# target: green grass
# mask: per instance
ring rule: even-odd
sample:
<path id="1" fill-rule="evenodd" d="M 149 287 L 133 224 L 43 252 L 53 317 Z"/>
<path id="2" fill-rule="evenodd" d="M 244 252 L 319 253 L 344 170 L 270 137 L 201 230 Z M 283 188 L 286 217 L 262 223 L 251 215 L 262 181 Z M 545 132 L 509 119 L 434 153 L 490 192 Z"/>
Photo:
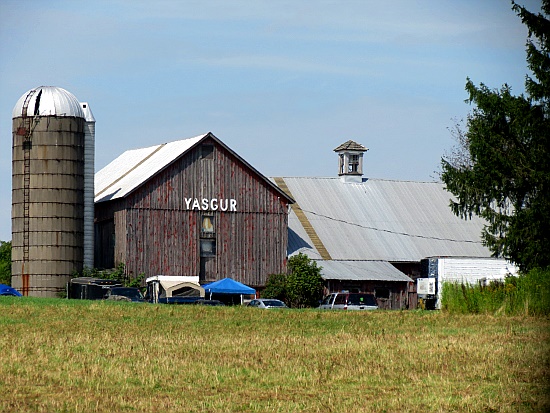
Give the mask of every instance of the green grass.
<path id="1" fill-rule="evenodd" d="M 266 311 L 239 307 L 168 306 L 101 301 L 97 302 L 55 299 L 0 298 L 0 411 L 41 412 L 406 412 L 538 412 L 549 410 L 550 344 L 550 320 L 545 317 L 512 317 L 413 311 L 337 312 L 311 310 Z"/>

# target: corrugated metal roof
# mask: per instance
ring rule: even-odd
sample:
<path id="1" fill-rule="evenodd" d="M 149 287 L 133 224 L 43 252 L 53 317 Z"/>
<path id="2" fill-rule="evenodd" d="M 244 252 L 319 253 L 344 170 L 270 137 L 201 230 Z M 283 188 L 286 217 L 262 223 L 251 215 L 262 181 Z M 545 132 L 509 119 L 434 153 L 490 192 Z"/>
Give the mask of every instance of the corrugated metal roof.
<path id="1" fill-rule="evenodd" d="M 21 117 L 26 97 L 33 91 L 35 92 L 30 99 L 27 108 L 27 116 L 63 116 L 84 118 L 86 117 L 77 98 L 73 94 L 62 88 L 50 86 L 41 86 L 28 91 L 22 95 L 14 107 L 12 114 L 12 118 Z"/>
<path id="2" fill-rule="evenodd" d="M 326 280 L 341 280 L 364 281 L 397 281 L 412 282 L 413 280 L 398 270 L 391 264 L 385 261 L 316 261 L 319 266 L 322 267 L 321 272 L 322 278 Z"/>
<path id="3" fill-rule="evenodd" d="M 346 183 L 338 178 L 285 177 L 284 180 L 293 197 L 300 206 L 333 260 L 378 260 L 402 262 L 417 261 L 430 256 L 491 257 L 490 251 L 481 244 L 480 236 L 484 221 L 476 217 L 471 220 L 463 220 L 455 216 L 448 207 L 451 196 L 441 183 L 365 179 L 360 183 Z M 301 252 L 313 258 L 319 258 L 319 253 L 314 247 L 297 216 L 292 211 L 289 217 L 289 254 Z"/>
<path id="4" fill-rule="evenodd" d="M 129 150 L 125 152 L 95 174 L 95 202 L 102 202 L 124 197 L 175 160 L 197 143 L 209 134 L 205 134 L 191 138 L 139 149 Z"/>

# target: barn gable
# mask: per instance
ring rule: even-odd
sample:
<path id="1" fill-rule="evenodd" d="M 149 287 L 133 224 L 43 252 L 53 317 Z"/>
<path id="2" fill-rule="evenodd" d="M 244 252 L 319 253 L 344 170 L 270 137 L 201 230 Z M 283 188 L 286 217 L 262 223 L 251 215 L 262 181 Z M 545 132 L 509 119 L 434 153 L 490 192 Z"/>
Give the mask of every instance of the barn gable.
<path id="1" fill-rule="evenodd" d="M 211 133 L 190 139 L 126 152 L 96 174 L 96 235 L 100 241 L 110 238 L 104 232 L 112 231 L 113 244 L 98 247 L 105 252 L 98 257 L 108 257 L 110 247 L 113 262 L 101 262 L 99 266 L 108 267 L 123 261 L 129 273 L 151 276 L 160 274 L 199 276 L 202 283 L 229 277 L 252 286 L 263 286 L 269 274 L 284 272 L 286 267 L 288 205 L 294 201 Z"/>
<path id="2" fill-rule="evenodd" d="M 95 174 L 95 202 L 97 203 L 125 197 L 130 193 L 144 184 L 150 179 L 180 158 L 202 145 L 201 150 L 196 152 L 196 156 L 202 159 L 210 159 L 214 153 L 204 154 L 205 148 L 215 144 L 222 148 L 237 161 L 242 163 L 243 168 L 249 169 L 251 173 L 256 174 L 258 178 L 282 196 L 292 201 L 286 194 L 214 135 L 210 132 L 195 137 L 139 149 L 128 150 L 114 160 Z"/>

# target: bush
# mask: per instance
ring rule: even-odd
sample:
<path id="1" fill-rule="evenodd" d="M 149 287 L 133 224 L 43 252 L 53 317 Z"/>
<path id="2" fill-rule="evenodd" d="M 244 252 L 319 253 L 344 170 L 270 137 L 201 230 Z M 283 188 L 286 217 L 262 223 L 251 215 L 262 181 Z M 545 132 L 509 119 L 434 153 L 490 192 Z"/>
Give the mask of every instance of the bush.
<path id="1" fill-rule="evenodd" d="M 313 261 L 304 254 L 299 254 L 289 258 L 288 265 L 288 274 L 273 274 L 269 276 L 266 284 L 266 288 L 261 295 L 267 298 L 276 298 L 282 300 L 290 307 L 297 308 L 312 307 L 316 307 L 319 301 L 322 297 L 323 287 L 323 281 L 321 277 L 321 268 Z"/>
<path id="2" fill-rule="evenodd" d="M 285 302 L 288 302 L 288 299 L 286 290 L 287 274 L 271 274 L 268 278 L 266 284 L 266 288 L 262 292 L 262 296 L 266 298 L 271 298 L 278 299 Z"/>

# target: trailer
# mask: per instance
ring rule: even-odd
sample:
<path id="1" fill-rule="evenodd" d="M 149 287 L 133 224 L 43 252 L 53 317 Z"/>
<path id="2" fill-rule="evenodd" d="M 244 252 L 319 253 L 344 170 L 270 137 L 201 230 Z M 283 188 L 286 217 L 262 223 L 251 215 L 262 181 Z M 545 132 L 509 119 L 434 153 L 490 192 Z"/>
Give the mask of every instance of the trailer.
<path id="1" fill-rule="evenodd" d="M 503 281 L 506 277 L 511 275 L 515 276 L 518 272 L 518 268 L 504 259 L 492 258 L 448 257 L 429 257 L 421 260 L 421 276 L 417 280 L 417 291 L 419 299 L 423 299 L 427 309 L 440 309 L 442 296 L 443 284 L 447 282 L 472 285 L 487 285 L 491 282 L 498 281 Z"/>
<path id="2" fill-rule="evenodd" d="M 78 277 L 70 280 L 67 284 L 67 298 L 72 299 L 83 299 L 96 300 L 105 299 L 110 289 L 114 287 L 121 287 L 124 285 L 120 282 L 115 280 L 95 278 L 96 277 Z"/>
<path id="3" fill-rule="evenodd" d="M 199 285 L 199 276 L 183 276 L 161 275 L 156 275 L 146 279 L 147 290 L 146 291 L 145 299 L 153 303 L 180 303 L 194 300 L 204 298 L 205 294 L 204 288 Z"/>

